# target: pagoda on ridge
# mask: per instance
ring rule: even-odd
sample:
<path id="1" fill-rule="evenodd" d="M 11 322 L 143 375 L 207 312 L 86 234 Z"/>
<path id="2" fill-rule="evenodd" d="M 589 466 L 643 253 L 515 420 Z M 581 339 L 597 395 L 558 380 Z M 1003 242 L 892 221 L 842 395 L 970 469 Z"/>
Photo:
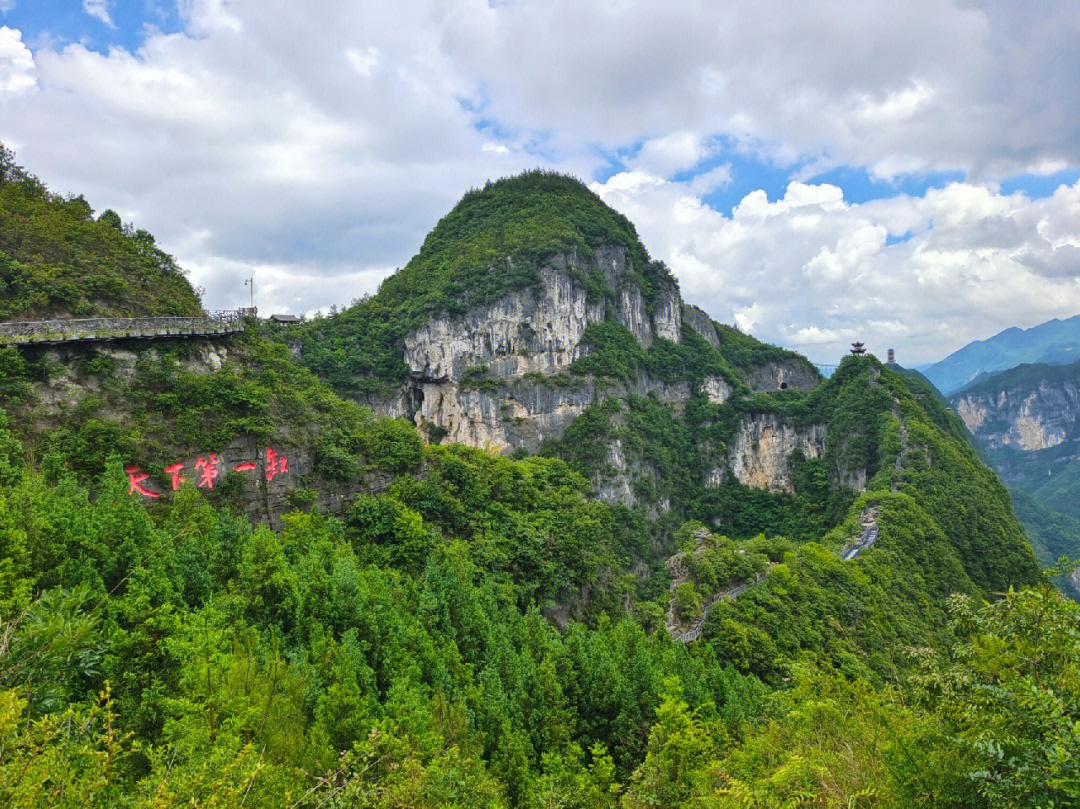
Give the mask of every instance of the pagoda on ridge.
<path id="1" fill-rule="evenodd" d="M 853 355 L 862 355 L 866 353 L 866 350 L 862 342 L 853 342 L 850 352 Z"/>

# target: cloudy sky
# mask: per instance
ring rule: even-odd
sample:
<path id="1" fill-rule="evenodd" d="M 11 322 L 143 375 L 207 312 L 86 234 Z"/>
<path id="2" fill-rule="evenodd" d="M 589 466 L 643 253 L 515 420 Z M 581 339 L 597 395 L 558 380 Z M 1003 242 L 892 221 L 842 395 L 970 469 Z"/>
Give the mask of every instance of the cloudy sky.
<path id="1" fill-rule="evenodd" d="M 57 192 L 78 193 L 151 231 L 205 289 L 209 308 L 233 307 L 247 302 L 243 279 L 254 273 L 262 311 L 310 312 L 372 292 L 385 275 L 407 262 L 430 227 L 468 188 L 527 167 L 546 166 L 574 173 L 635 222 L 650 252 L 674 269 L 686 298 L 722 320 L 830 363 L 857 337 L 879 354 L 894 345 L 902 362 L 921 363 L 1012 325 L 1027 326 L 1080 313 L 1080 24 L 1075 2 L 837 3 L 551 0 L 241 1 L 207 0 L 0 0 L 0 139 Z"/>

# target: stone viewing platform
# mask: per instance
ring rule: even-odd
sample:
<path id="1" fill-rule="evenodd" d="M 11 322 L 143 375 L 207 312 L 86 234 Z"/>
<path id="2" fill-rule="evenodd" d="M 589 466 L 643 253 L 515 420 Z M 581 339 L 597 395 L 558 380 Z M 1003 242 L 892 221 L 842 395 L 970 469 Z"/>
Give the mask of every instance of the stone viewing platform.
<path id="1" fill-rule="evenodd" d="M 67 343 L 108 341 L 126 339 L 160 339 L 217 336 L 243 332 L 245 318 L 257 316 L 257 310 L 253 308 L 242 309 L 212 312 L 196 317 L 153 317 L 66 319 L 39 321 L 21 321 L 0 323 L 0 345 L 47 345 Z"/>

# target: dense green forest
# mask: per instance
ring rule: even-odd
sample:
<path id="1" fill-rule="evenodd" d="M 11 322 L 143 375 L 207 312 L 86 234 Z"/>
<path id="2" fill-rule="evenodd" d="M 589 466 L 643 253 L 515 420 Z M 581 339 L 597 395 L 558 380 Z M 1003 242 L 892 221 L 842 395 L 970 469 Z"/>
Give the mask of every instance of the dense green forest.
<path id="1" fill-rule="evenodd" d="M 416 318 L 501 293 L 475 286 L 473 274 L 509 246 L 523 268 L 554 245 L 585 252 L 601 241 L 627 246 L 643 285 L 667 283 L 666 270 L 636 251 L 632 226 L 561 177 L 536 173 L 474 192 L 438 226 L 404 280 L 319 327 L 329 365 L 293 357 L 297 332 L 249 322 L 246 332 L 217 340 L 66 349 L 0 348 L 0 806 L 27 807 L 1046 807 L 1080 803 L 1080 608 L 1049 586 L 1013 513 L 1006 489 L 977 456 L 961 424 L 927 385 L 868 358 L 847 358 L 832 377 L 807 392 L 752 393 L 745 371 L 788 354 L 721 327 L 716 348 L 686 328 L 681 344 L 656 339 L 646 350 L 616 323 L 589 327 L 589 352 L 563 374 L 616 387 L 641 375 L 681 382 L 692 392 L 680 417 L 653 394 L 602 398 L 534 456 L 425 442 L 414 423 L 381 416 L 338 394 L 365 388 L 356 378 L 392 379 L 398 327 L 370 307 Z M 188 452 L 217 452 L 244 441 L 307 451 L 273 524 L 247 516 L 245 478 L 230 470 L 212 491 L 187 483 L 169 492 L 166 463 Z M 703 473 L 746 417 L 828 430 L 822 457 L 792 456 L 793 492 L 750 489 L 731 477 L 706 488 Z M 594 496 L 613 440 L 646 469 L 633 507 Z M 684 621 L 702 617 L 706 601 L 737 585 L 741 595 L 714 602 L 697 642 L 677 643 L 666 625 L 669 609 Z M 151 501 L 134 494 L 128 466 L 136 461 L 166 496 Z M 873 547 L 843 559 L 870 514 L 879 533 Z M 716 405 L 699 388 L 706 376 L 728 380 L 734 395 Z M 66 202 L 43 191 L 28 228 Z M 340 509 L 319 508 L 326 491 L 349 492 Z M 0 180 L 3 200 L 11 185 L 39 186 L 23 173 Z M 198 300 L 179 272 L 173 301 Z M 505 223 L 505 241 L 485 242 L 492 222 Z M 858 488 L 836 482 L 856 470 L 866 478 Z M 449 260 L 462 249 L 478 251 L 459 265 Z M 534 283 L 525 271 L 505 284 Z"/>
<path id="2" fill-rule="evenodd" d="M 467 448 L 426 448 L 424 477 L 406 475 L 385 495 L 358 499 L 341 520 L 295 512 L 277 534 L 238 518 L 189 489 L 151 512 L 129 497 L 119 458 L 110 461 L 92 498 L 70 472 L 51 480 L 24 463 L 21 445 L 6 424 L 0 432 L 0 612 L 4 617 L 0 667 L 0 800 L 10 806 L 290 806 L 685 806 L 888 805 L 977 806 L 1065 805 L 1078 794 L 1078 608 L 1044 585 L 989 601 L 947 593 L 968 586 L 946 540 L 907 495 L 880 498 L 897 525 L 865 563 L 844 564 L 818 543 L 756 542 L 747 547 L 777 558 L 760 590 L 710 619 L 708 641 L 684 647 L 655 626 L 655 609 L 618 584 L 560 632 L 542 612 L 561 584 L 598 580 L 629 552 L 616 510 L 585 498 L 586 483 L 558 460 L 498 458 Z"/>

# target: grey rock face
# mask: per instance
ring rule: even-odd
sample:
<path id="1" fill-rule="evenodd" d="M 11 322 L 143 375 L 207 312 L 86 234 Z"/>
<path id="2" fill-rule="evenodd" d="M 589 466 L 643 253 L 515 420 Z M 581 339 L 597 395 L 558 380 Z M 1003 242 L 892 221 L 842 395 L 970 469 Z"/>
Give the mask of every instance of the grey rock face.
<path id="1" fill-rule="evenodd" d="M 956 395 L 950 401 L 969 430 L 993 448 L 1008 447 L 1024 451 L 1036 451 L 1080 440 L 1080 430 L 1077 423 L 1080 412 L 1080 373 L 1076 377 L 1063 379 L 1043 379 L 1028 385 L 1010 385 L 999 389 Z"/>
<path id="2" fill-rule="evenodd" d="M 535 451 L 546 437 L 558 438 L 581 411 L 608 395 L 655 394 L 681 412 L 690 393 L 686 384 L 667 385 L 646 379 L 636 381 L 629 389 L 562 374 L 587 348 L 579 344 L 587 327 L 611 317 L 624 325 L 644 347 L 657 338 L 680 341 L 683 308 L 676 284 L 664 283 L 654 296 L 652 314 L 636 278 L 628 271 L 626 251 L 621 246 L 596 249 L 591 263 L 572 255 L 556 255 L 541 270 L 539 287 L 520 290 L 458 318 L 432 319 L 405 337 L 405 358 L 412 381 L 396 395 L 369 398 L 369 404 L 380 413 L 412 419 L 421 429 L 439 428 L 449 441 L 507 451 L 519 445 Z M 598 272 L 615 295 L 614 311 L 602 300 L 590 303 L 586 289 L 577 280 L 582 274 Z M 483 386 L 466 377 L 466 371 L 478 372 L 485 368 Z"/>
<path id="3" fill-rule="evenodd" d="M 752 488 L 764 489 L 777 493 L 792 493 L 794 489 L 790 459 L 791 454 L 798 448 L 806 458 L 819 458 L 824 455 L 827 435 L 825 425 L 813 425 L 802 430 L 783 423 L 775 414 L 765 413 L 744 417 L 728 450 L 726 464 L 715 467 L 706 475 L 706 486 L 716 487 L 722 484 L 725 474 L 729 470 L 739 482 Z"/>
<path id="4" fill-rule="evenodd" d="M 657 291 L 655 295 L 653 321 L 656 337 L 676 343 L 680 342 L 682 327 L 682 301 L 677 287 L 672 283 L 665 281 Z"/>
<path id="5" fill-rule="evenodd" d="M 525 288 L 457 318 L 433 318 L 405 337 L 404 359 L 413 378 L 420 381 L 457 381 L 467 369 L 485 365 L 490 375 L 508 380 L 530 373 L 553 373 L 570 365 L 583 351 L 579 344 L 587 325 L 604 321 L 607 309 L 603 300 L 589 303 L 587 291 L 573 276 L 598 269 L 617 298 L 615 317 L 646 347 L 658 336 L 678 343 L 681 330 L 681 304 L 676 286 L 667 284 L 658 294 L 652 318 L 639 285 L 628 274 L 625 248 L 611 247 L 596 250 L 592 265 L 572 254 L 555 256 L 540 271 L 539 289 Z"/>
<path id="6" fill-rule="evenodd" d="M 795 361 L 780 361 L 767 363 L 756 368 L 748 374 L 747 380 L 752 389 L 756 392 L 770 393 L 780 390 L 790 389 L 802 391 L 809 390 L 818 384 L 819 377 L 815 370 L 802 363 Z"/>
<path id="7" fill-rule="evenodd" d="M 713 346 L 718 348 L 720 343 L 712 320 L 705 311 L 694 305 L 684 304 L 682 308 L 682 320 L 699 335 Z"/>
<path id="8" fill-rule="evenodd" d="M 701 387 L 701 392 L 705 394 L 711 404 L 723 404 L 731 395 L 733 390 L 730 384 L 724 379 L 720 377 L 708 377 L 703 380 Z"/>

